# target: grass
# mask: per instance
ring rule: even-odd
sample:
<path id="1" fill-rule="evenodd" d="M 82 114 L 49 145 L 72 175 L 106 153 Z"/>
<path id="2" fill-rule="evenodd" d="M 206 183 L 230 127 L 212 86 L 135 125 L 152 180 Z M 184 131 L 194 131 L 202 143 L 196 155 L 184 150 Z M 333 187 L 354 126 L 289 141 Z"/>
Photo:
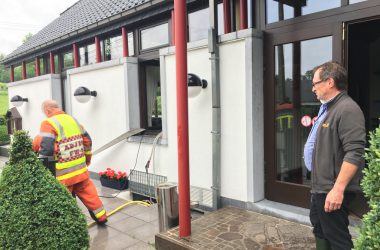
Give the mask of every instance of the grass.
<path id="1" fill-rule="evenodd" d="M 0 115 L 4 115 L 7 111 L 8 109 L 8 95 L 6 91 L 0 91 Z"/>
<path id="2" fill-rule="evenodd" d="M 8 96 L 7 91 L 0 91 L 0 116 L 4 116 L 8 109 Z M 7 129 L 6 125 L 0 125 L 0 144 L 6 143 L 9 142 L 9 137 L 7 133 Z"/>

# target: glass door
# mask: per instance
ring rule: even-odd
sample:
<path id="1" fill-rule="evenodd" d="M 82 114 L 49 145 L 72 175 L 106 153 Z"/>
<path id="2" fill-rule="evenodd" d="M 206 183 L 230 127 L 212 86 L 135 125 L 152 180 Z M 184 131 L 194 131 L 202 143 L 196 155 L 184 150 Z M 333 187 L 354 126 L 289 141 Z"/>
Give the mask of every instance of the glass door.
<path id="1" fill-rule="evenodd" d="M 266 199 L 308 208 L 310 192 L 310 172 L 306 169 L 303 158 L 303 149 L 313 123 L 317 116 L 320 104 L 312 90 L 313 68 L 327 61 L 333 60 L 334 34 L 334 28 L 326 29 L 321 27 L 319 33 L 317 28 L 314 34 L 306 34 L 303 39 L 295 40 L 296 34 L 289 34 L 273 37 L 269 36 L 266 49 L 268 59 L 267 64 L 265 95 L 266 99 L 265 112 L 265 130 L 266 190 Z"/>

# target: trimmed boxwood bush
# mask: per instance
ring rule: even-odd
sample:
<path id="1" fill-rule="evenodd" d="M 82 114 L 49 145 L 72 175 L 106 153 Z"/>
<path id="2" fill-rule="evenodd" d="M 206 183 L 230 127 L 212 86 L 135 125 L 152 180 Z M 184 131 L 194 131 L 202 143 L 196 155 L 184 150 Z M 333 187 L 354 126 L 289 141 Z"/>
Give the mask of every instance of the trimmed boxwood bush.
<path id="1" fill-rule="evenodd" d="M 363 223 L 358 237 L 355 241 L 355 250 L 380 250 L 380 127 L 370 133 L 370 147 L 366 151 L 365 157 L 368 163 L 368 168 L 363 170 L 364 175 L 363 179 L 361 183 L 362 188 L 365 195 L 369 200 L 369 205 L 370 211 L 364 215 L 363 219 Z"/>
<path id="2" fill-rule="evenodd" d="M 53 177 L 50 171 L 46 169 L 37 156 L 32 150 L 32 142 L 28 135 L 25 131 L 19 131 L 14 134 L 14 140 L 11 146 L 9 163 L 4 168 L 0 178 L 0 249 L 89 249 L 89 237 L 85 218 L 78 206 L 76 202 L 66 188 Z"/>

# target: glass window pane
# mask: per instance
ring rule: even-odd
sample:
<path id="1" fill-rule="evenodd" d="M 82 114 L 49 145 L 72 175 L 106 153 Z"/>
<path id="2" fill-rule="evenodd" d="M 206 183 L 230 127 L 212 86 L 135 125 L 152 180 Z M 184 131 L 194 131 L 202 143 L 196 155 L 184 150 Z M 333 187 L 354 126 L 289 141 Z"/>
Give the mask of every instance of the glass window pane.
<path id="1" fill-rule="evenodd" d="M 191 13 L 188 14 L 189 37 L 189 41 L 194 41 L 203 39 L 207 39 L 208 35 L 209 23 L 209 8 L 205 9 L 204 9 Z"/>
<path id="2" fill-rule="evenodd" d="M 293 7 L 291 7 L 285 4 L 279 4 L 278 1 L 270 0 L 266 0 L 266 15 L 267 23 L 270 23 L 288 19 L 294 17 L 294 11 Z"/>
<path id="3" fill-rule="evenodd" d="M 300 13 L 296 16 L 309 14 L 326 10 L 339 7 L 341 6 L 341 0 L 309 0 L 305 1 L 293 0 L 284 1 L 280 0 L 266 0 L 266 17 L 267 23 L 270 23 L 279 21 L 284 20 L 295 17 L 295 13 Z M 286 3 L 279 3 L 284 2 Z"/>
<path id="4" fill-rule="evenodd" d="M 71 68 L 74 66 L 74 61 L 73 54 L 74 53 L 71 52 L 63 54 L 63 67 L 64 69 Z"/>
<path id="5" fill-rule="evenodd" d="M 218 4 L 218 12 L 217 10 L 218 14 L 218 35 L 220 35 L 224 34 L 224 18 L 223 7 L 223 3 L 219 3 L 221 4 Z"/>
<path id="6" fill-rule="evenodd" d="M 35 62 L 33 61 L 26 64 L 26 78 L 28 78 L 35 77 L 36 75 L 36 71 Z"/>
<path id="7" fill-rule="evenodd" d="M 169 43 L 168 36 L 168 23 L 165 23 L 160 25 L 142 30 L 141 31 L 141 49 L 145 49 L 152 48 L 168 44 Z"/>
<path id="8" fill-rule="evenodd" d="M 194 41 L 208 38 L 209 20 L 209 8 L 207 8 L 189 14 L 189 41 Z M 218 35 L 220 35 L 224 34 L 224 20 L 223 7 L 223 3 L 221 3 L 217 5 L 218 24 Z"/>
<path id="9" fill-rule="evenodd" d="M 83 46 L 85 47 L 80 47 L 79 50 L 80 66 L 83 66 L 88 64 L 88 57 L 87 46 Z"/>
<path id="10" fill-rule="evenodd" d="M 368 0 L 349 0 L 349 3 L 352 4 L 366 1 Z"/>
<path id="11" fill-rule="evenodd" d="M 45 70 L 44 59 L 42 58 L 39 59 L 40 71 L 40 75 L 44 75 L 46 71 Z"/>
<path id="12" fill-rule="evenodd" d="M 122 47 L 122 39 L 121 35 L 119 36 L 117 36 L 105 39 L 103 42 L 105 51 L 104 52 L 104 59 L 105 61 L 114 59 L 121 58 L 123 54 Z"/>
<path id="13" fill-rule="evenodd" d="M 90 44 L 92 45 L 87 45 L 87 55 L 88 61 L 87 59 L 87 64 L 95 64 L 96 62 L 96 55 L 95 44 Z"/>
<path id="14" fill-rule="evenodd" d="M 50 57 L 51 56 L 47 55 L 43 58 L 45 58 L 46 64 L 46 73 L 49 74 L 51 73 L 50 70 L 51 72 L 50 67 Z"/>
<path id="15" fill-rule="evenodd" d="M 20 65 L 16 66 L 14 68 L 14 79 L 15 81 L 19 81 L 22 80 L 22 66 Z"/>
<path id="16" fill-rule="evenodd" d="M 134 54 L 134 39 L 133 32 L 129 32 L 131 33 L 128 33 L 128 52 L 129 56 L 133 56 Z"/>
<path id="17" fill-rule="evenodd" d="M 314 67 L 332 59 L 332 37 L 321 38 L 275 46 L 275 95 L 276 113 L 275 117 L 276 131 L 276 156 L 277 180 L 287 182 L 307 185 L 310 181 L 310 172 L 307 171 L 302 157 L 303 153 L 303 148 L 312 125 L 312 120 L 317 114 L 319 109 L 320 103 L 315 97 L 311 89 L 311 84 L 313 76 L 312 71 Z M 300 123 L 304 117 L 308 122 Z M 301 72 L 295 72 L 298 67 Z"/>
<path id="18" fill-rule="evenodd" d="M 121 35 L 119 36 L 118 36 L 110 38 L 111 50 L 111 59 L 115 59 L 120 58 L 123 56 L 122 39 Z"/>
<path id="19" fill-rule="evenodd" d="M 59 58 L 58 55 L 54 55 L 54 62 L 55 74 L 61 73 L 60 72 Z"/>

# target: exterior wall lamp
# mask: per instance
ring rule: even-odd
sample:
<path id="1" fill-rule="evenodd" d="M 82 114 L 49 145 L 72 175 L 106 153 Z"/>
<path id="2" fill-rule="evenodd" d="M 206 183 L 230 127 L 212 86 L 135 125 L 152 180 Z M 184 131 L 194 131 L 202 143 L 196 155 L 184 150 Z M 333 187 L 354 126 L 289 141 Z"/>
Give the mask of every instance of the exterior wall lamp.
<path id="1" fill-rule="evenodd" d="M 91 96 L 95 97 L 97 96 L 97 92 L 95 91 L 91 91 L 87 88 L 85 87 L 79 87 L 75 90 L 74 95 L 74 96 L 78 102 L 82 103 L 86 103 L 87 102 L 91 99 Z"/>
<path id="2" fill-rule="evenodd" d="M 203 89 L 207 87 L 207 81 L 201 78 L 195 74 L 191 73 L 189 73 L 188 76 L 188 97 L 193 97 L 198 96 L 202 89 Z"/>
<path id="3" fill-rule="evenodd" d="M 10 101 L 11 101 L 11 103 L 14 107 L 18 107 L 22 106 L 24 102 L 28 102 L 28 98 L 22 98 L 21 96 L 17 95 L 16 95 L 12 97 Z"/>

